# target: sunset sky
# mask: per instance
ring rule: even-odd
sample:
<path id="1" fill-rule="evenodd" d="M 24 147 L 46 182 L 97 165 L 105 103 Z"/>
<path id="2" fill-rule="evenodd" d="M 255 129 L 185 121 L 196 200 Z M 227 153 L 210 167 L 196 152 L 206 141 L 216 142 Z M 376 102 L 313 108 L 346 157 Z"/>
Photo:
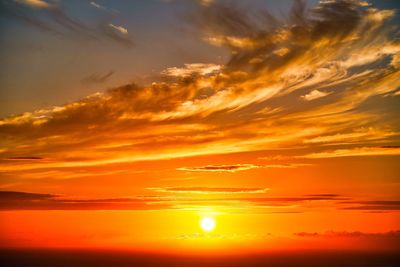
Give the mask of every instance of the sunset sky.
<path id="1" fill-rule="evenodd" d="M 175 251 L 195 253 L 205 251 L 224 253 L 307 248 L 342 248 L 352 250 L 400 250 L 400 1 L 329 0 L 325 1 L 223 0 L 95 0 L 0 0 L 0 247 L 110 248 L 168 252 Z M 208 217 L 216 224 L 213 230 L 202 229 L 200 221 Z"/>

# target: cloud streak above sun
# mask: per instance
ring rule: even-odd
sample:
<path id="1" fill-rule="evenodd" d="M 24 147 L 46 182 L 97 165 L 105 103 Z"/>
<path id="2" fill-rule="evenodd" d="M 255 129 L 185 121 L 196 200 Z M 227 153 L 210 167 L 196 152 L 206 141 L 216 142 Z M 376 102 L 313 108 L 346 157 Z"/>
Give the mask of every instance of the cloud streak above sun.
<path id="1" fill-rule="evenodd" d="M 268 13 L 256 13 L 234 6 L 226 6 L 216 1 L 210 1 L 206 5 L 198 4 L 194 15 L 183 19 L 186 27 L 198 29 L 204 42 L 225 48 L 231 56 L 224 64 L 191 63 L 166 69 L 151 83 L 146 85 L 128 84 L 63 105 L 51 107 L 0 119 L 1 171 L 9 173 L 20 170 L 89 166 L 184 157 L 277 149 L 295 149 L 300 147 L 308 150 L 292 157 L 321 158 L 376 155 L 399 155 L 398 149 L 392 147 L 399 142 L 398 116 L 394 110 L 385 109 L 385 103 L 399 97 L 395 93 L 400 85 L 400 43 L 393 37 L 399 30 L 391 24 L 394 10 L 381 10 L 357 1 L 323 1 L 309 11 L 300 1 L 295 1 L 287 20 L 281 20 Z M 101 35 L 132 48 L 133 42 L 127 37 L 128 29 L 113 23 L 102 24 L 96 31 L 69 17 L 60 7 L 52 7 L 48 14 L 51 22 L 80 34 Z M 208 171 L 232 172 L 265 167 L 255 164 L 216 164 L 215 166 L 181 167 L 177 170 L 196 172 Z M 89 76 L 87 82 L 107 80 L 114 73 L 110 72 L 103 75 Z M 35 20 L 36 26 L 42 25 L 56 31 L 54 25 Z M 7 159 L 38 157 L 45 160 L 7 160 Z M 383 109 L 365 109 L 370 102 Z M 43 1 L 24 1 L 28 5 L 33 6 Z M 334 144 L 339 147 L 329 149 L 325 146 Z"/>
<path id="2" fill-rule="evenodd" d="M 62 195 L 11 191 L 0 191 L 0 211 L 5 210 L 183 210 L 188 209 L 197 210 L 201 210 L 205 207 L 218 207 L 222 211 L 246 211 L 251 213 L 255 211 L 268 213 L 283 212 L 294 212 L 298 213 L 315 211 L 323 207 L 327 209 L 350 211 L 351 210 L 357 210 L 367 212 L 375 211 L 384 212 L 392 212 L 400 210 L 400 201 L 396 200 L 389 201 L 385 200 L 364 201 L 334 194 L 320 194 L 297 196 L 269 197 L 264 195 L 269 193 L 269 188 L 249 188 L 183 187 L 169 187 L 167 188 L 149 188 L 147 189 L 161 194 L 159 195 L 104 198 L 80 198 Z"/>
<path id="3" fill-rule="evenodd" d="M 264 193 L 270 189 L 268 188 L 226 188 L 204 187 L 168 187 L 166 188 L 150 188 L 148 189 L 153 190 L 159 192 L 174 193 L 207 194 L 253 194 Z"/>

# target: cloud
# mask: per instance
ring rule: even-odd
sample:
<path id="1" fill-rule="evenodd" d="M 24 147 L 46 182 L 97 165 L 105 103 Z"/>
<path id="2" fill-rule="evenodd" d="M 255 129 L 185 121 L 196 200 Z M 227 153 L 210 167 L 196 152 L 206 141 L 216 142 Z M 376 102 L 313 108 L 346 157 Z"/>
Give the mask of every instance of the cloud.
<path id="1" fill-rule="evenodd" d="M 40 160 L 44 159 L 42 157 L 32 156 L 17 156 L 13 157 L 9 157 L 5 159 L 7 160 Z"/>
<path id="2" fill-rule="evenodd" d="M 220 71 L 221 67 L 220 65 L 213 64 L 193 63 L 191 64 L 185 64 L 185 68 L 178 68 L 176 67 L 168 68 L 161 73 L 161 74 L 174 77 L 186 77 L 194 75 L 208 75 L 217 73 Z"/>
<path id="3" fill-rule="evenodd" d="M 395 211 L 400 210 L 400 201 L 394 200 L 372 200 L 368 201 L 347 201 L 340 203 L 343 204 L 349 205 L 351 206 L 346 206 L 341 209 L 350 210 L 354 210 L 375 211 Z"/>
<path id="4" fill-rule="evenodd" d="M 200 0 L 200 3 L 205 6 L 208 6 L 212 4 L 215 0 Z"/>
<path id="5" fill-rule="evenodd" d="M 326 194 L 310 194 L 305 196 L 310 197 L 315 197 L 319 198 L 317 197 L 326 198 L 330 198 L 334 199 L 342 197 L 341 195 L 335 194 L 330 194 L 324 193 Z"/>
<path id="6" fill-rule="evenodd" d="M 0 197 L 2 201 L 15 201 L 32 200 L 36 201 L 37 200 L 45 200 L 50 199 L 56 197 L 56 195 L 48 194 L 29 193 L 25 192 L 5 191 L 0 191 Z"/>
<path id="7" fill-rule="evenodd" d="M 92 1 L 91 0 L 90 5 L 95 6 L 93 7 L 100 9 L 104 9 L 102 10 L 107 9 L 105 7 L 101 5 L 96 3 L 97 2 Z"/>
<path id="8" fill-rule="evenodd" d="M 181 167 L 176 169 L 182 171 L 197 172 L 235 172 L 249 170 L 253 169 L 268 168 L 296 168 L 304 166 L 308 166 L 311 164 L 302 164 L 298 163 L 296 164 L 273 164 L 265 165 L 243 164 L 221 165 L 209 165 L 197 167 Z"/>
<path id="9" fill-rule="evenodd" d="M 47 8 L 51 7 L 51 4 L 43 0 L 14 0 L 15 2 L 20 3 L 26 5 L 30 7 L 37 8 Z"/>
<path id="10" fill-rule="evenodd" d="M 105 22 L 106 18 L 101 18 L 101 20 L 95 23 L 98 27 L 89 26 L 78 19 L 68 14 L 62 2 L 58 1 L 28 0 L 17 0 L 12 2 L 10 1 L 0 3 L 1 7 L 0 12 L 8 19 L 16 20 L 22 22 L 26 25 L 42 31 L 56 35 L 62 35 L 75 41 L 77 40 L 84 41 L 93 41 L 110 40 L 125 46 L 131 46 L 132 42 L 128 37 L 118 36 L 117 33 L 103 28 L 110 28 L 109 22 Z M 122 35 L 126 35 L 127 31 L 124 27 L 116 26 L 112 29 Z M 35 10 L 27 11 L 25 7 L 42 10 Z"/>
<path id="11" fill-rule="evenodd" d="M 46 22 L 39 19 L 35 16 L 30 15 L 24 10 L 20 7 L 18 6 L 14 6 L 7 2 L 0 2 L 0 14 L 5 17 L 3 18 L 16 20 L 21 22 L 28 26 L 33 28 L 44 32 L 48 32 L 54 34 L 58 34 L 58 30 L 56 29 L 51 25 L 50 25 Z"/>
<path id="12" fill-rule="evenodd" d="M 327 231 L 322 233 L 316 232 L 302 232 L 294 233 L 293 235 L 301 239 L 305 239 L 308 242 L 317 241 L 319 246 L 321 246 L 320 240 L 324 240 L 326 242 L 333 241 L 332 246 L 337 240 L 339 244 L 338 248 L 343 249 L 345 245 L 354 249 L 355 246 L 359 248 L 363 247 L 371 251 L 396 251 L 399 249 L 400 239 L 400 230 L 392 230 L 394 231 L 380 232 L 372 232 L 352 231 L 354 232 L 346 231 Z"/>
<path id="13" fill-rule="evenodd" d="M 92 0 L 89 4 L 93 7 L 97 9 L 109 12 L 115 13 L 119 13 L 119 11 L 115 9 L 106 7 L 106 6 L 96 3 L 98 2 L 93 1 Z"/>
<path id="14" fill-rule="evenodd" d="M 96 84 L 100 83 L 101 84 L 106 82 L 114 73 L 114 71 L 110 71 L 102 75 L 97 74 L 93 74 L 82 79 L 81 82 L 81 83 L 86 84 Z"/>
<path id="15" fill-rule="evenodd" d="M 233 211 L 244 211 L 251 212 L 257 210 L 258 212 L 289 213 L 298 213 L 313 209 L 313 203 L 317 203 L 316 207 L 321 208 L 322 204 L 329 208 L 336 207 L 337 202 L 349 201 L 350 198 L 334 194 L 318 194 L 306 196 L 284 197 L 239 197 L 236 195 L 259 194 L 265 194 L 270 188 L 260 187 L 191 187 L 156 187 L 158 188 L 147 188 L 153 191 L 169 194 L 166 196 L 156 196 L 158 195 L 107 198 L 81 198 L 55 194 L 49 194 L 7 191 L 0 191 L 0 210 L 152 210 L 173 209 L 177 210 L 184 209 L 202 210 L 205 207 L 219 207 L 220 210 Z"/>
<path id="16" fill-rule="evenodd" d="M 60 2 L 53 2 L 49 3 L 44 1 L 29 0 L 17 1 L 17 6 L 12 2 L 4 2 L 1 11 L 5 16 L 5 17 L 20 21 L 31 27 L 57 35 L 66 35 L 72 33 L 77 37 L 91 40 L 96 39 L 96 33 L 83 23 L 75 18 L 68 15 Z M 18 3 L 23 3 L 25 6 L 43 9 L 39 10 L 28 11 Z"/>
<path id="17" fill-rule="evenodd" d="M 396 239 L 400 238 L 400 231 L 398 230 L 396 231 L 383 232 L 373 233 L 369 233 L 357 231 L 353 232 L 349 232 L 345 231 L 341 232 L 335 231 L 328 231 L 324 233 L 320 233 L 316 232 L 312 233 L 308 232 L 304 232 L 294 233 L 295 236 L 302 237 L 308 237 L 329 238 L 336 238 L 340 237 L 347 238 L 396 238 Z"/>
<path id="18" fill-rule="evenodd" d="M 134 43 L 133 42 L 130 38 L 128 34 L 128 30 L 126 28 L 109 23 L 101 23 L 99 27 L 100 31 L 107 37 L 111 40 L 112 40 L 129 48 L 133 47 Z"/>
<path id="19" fill-rule="evenodd" d="M 305 95 L 301 96 L 301 98 L 307 101 L 310 101 L 324 97 L 330 94 L 332 93 L 330 93 L 317 90 L 314 90 L 309 93 Z"/>
<path id="20" fill-rule="evenodd" d="M 202 171 L 209 172 L 233 172 L 249 170 L 254 169 L 261 168 L 261 166 L 252 164 L 237 164 L 233 165 L 210 165 L 198 167 L 183 167 L 177 168 L 177 170 L 186 171 L 196 172 L 199 171 L 204 172 Z"/>
<path id="21" fill-rule="evenodd" d="M 331 201 L 342 201 L 351 199 L 346 197 L 336 194 L 314 194 L 310 195 L 291 197 L 265 197 L 243 198 L 235 198 L 235 200 L 240 201 L 251 203 L 255 204 L 259 206 L 284 206 L 291 205 L 294 203 L 308 202 Z"/>
<path id="22" fill-rule="evenodd" d="M 311 159 L 326 158 L 347 157 L 360 156 L 371 156 L 394 155 L 400 155 L 400 147 L 396 146 L 390 146 L 386 147 L 384 146 L 382 147 L 358 147 L 347 149 L 341 149 L 323 152 L 313 153 L 305 155 L 299 156 L 297 157 L 302 158 L 307 158 Z"/>
<path id="23" fill-rule="evenodd" d="M 122 198 L 102 199 L 74 199 L 62 197 L 58 195 L 20 192 L 6 191 L 0 191 L 0 210 L 154 210 L 168 208 L 172 205 L 168 203 L 162 203 L 156 196 L 155 198 L 149 197 Z"/>
<path id="24" fill-rule="evenodd" d="M 286 19 L 279 19 L 264 11 L 247 9 L 217 1 L 209 5 L 198 4 L 195 11 L 184 19 L 186 26 L 201 34 L 200 38 L 223 47 L 231 55 L 224 64 L 188 63 L 182 67 L 168 68 L 152 83 L 141 86 L 131 83 L 63 105 L 40 109 L 0 119 L 0 158 L 20 157 L 20 147 L 24 147 L 24 154 L 46 156 L 46 161 L 7 161 L 0 170 L 9 173 L 50 168 L 58 169 L 113 164 L 138 161 L 267 150 L 289 151 L 293 155 L 293 149 L 304 147 L 305 153 L 297 157 L 311 159 L 349 156 L 384 155 L 399 155 L 399 149 L 393 147 L 398 143 L 397 108 L 384 112 L 364 107 L 372 100 L 384 109 L 389 98 L 381 97 L 400 88 L 399 65 L 393 64 L 399 55 L 400 44 L 394 37 L 398 28 L 391 23 L 392 11 L 379 9 L 372 6 L 362 6 L 356 1 L 322 1 L 309 11 L 301 2 L 296 2 Z M 86 36 L 103 37 L 128 47 L 135 45 L 129 36 L 109 26 L 110 22 L 105 20 L 94 30 L 68 15 L 61 7 L 45 9 L 47 16 L 46 22 L 25 12 L 20 6 L 8 4 L 6 13 L 37 28 L 48 31 L 65 33 L 67 31 Z M 300 165 L 276 165 L 234 164 L 223 166 L 216 165 L 178 168 L 185 171 L 230 171 L 274 167 L 296 167 Z M 301 95 L 315 91 L 333 94 L 322 101 L 301 101 Z M 88 80 L 108 79 L 106 73 Z M 332 150 L 325 151 L 327 145 L 338 145 Z"/>
<path id="25" fill-rule="evenodd" d="M 370 141 L 379 140 L 391 137 L 397 135 L 397 133 L 386 129 L 379 129 L 371 127 L 366 128 L 356 129 L 352 132 L 342 133 L 337 133 L 330 135 L 327 134 L 323 136 L 317 136 L 303 141 L 307 144 L 312 144 L 325 143 L 332 144 L 337 143 L 335 144 L 349 143 L 356 142 L 361 139 L 364 141 Z"/>
<path id="26" fill-rule="evenodd" d="M 224 188 L 204 187 L 168 187 L 164 188 L 148 188 L 151 190 L 159 192 L 174 193 L 180 193 L 201 194 L 251 194 L 264 193 L 269 190 L 271 189 L 267 188 Z"/>
<path id="27" fill-rule="evenodd" d="M 122 34 L 128 34 L 128 32 L 127 28 L 125 28 L 121 26 L 117 26 L 113 24 L 110 23 L 109 26 L 117 31 Z"/>

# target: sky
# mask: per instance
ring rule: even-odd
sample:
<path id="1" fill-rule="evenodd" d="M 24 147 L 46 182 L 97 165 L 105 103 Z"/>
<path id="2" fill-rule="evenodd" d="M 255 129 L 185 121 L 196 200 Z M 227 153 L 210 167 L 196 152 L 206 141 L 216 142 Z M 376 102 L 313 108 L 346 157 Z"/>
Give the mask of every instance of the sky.
<path id="1" fill-rule="evenodd" d="M 0 247 L 19 247 L 100 248 L 221 253 L 308 248 L 362 250 L 398 250 L 400 246 L 400 119 L 400 79 L 399 2 L 344 0 L 320 1 L 283 1 L 261 0 L 238 1 L 216 0 L 81 1 L 75 0 L 0 0 Z M 216 225 L 212 232 L 201 229 L 200 221 L 210 217 Z"/>

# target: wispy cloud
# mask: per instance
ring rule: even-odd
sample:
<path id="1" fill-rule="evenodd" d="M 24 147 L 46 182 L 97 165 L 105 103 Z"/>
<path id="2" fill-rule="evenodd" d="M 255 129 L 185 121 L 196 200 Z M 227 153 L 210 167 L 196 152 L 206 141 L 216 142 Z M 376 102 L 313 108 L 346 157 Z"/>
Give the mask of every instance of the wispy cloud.
<path id="1" fill-rule="evenodd" d="M 321 143 L 332 144 L 342 144 L 355 143 L 360 140 L 367 141 L 371 141 L 385 139 L 399 134 L 391 131 L 387 129 L 382 129 L 369 127 L 365 128 L 356 129 L 352 132 L 329 134 L 322 136 L 313 137 L 304 141 L 304 143 L 309 144 L 317 144 Z"/>
<path id="2" fill-rule="evenodd" d="M 313 232 L 315 233 L 307 232 L 302 232 L 294 233 L 295 236 L 302 237 L 309 237 L 330 238 L 335 238 L 339 237 L 348 238 L 380 238 L 396 238 L 396 239 L 400 238 L 400 231 L 378 232 L 376 233 L 372 232 L 370 233 L 357 231 L 353 232 L 349 232 L 343 231 L 344 232 L 332 231 L 328 231 L 323 233 Z"/>
<path id="3" fill-rule="evenodd" d="M 18 3 L 19 3 L 35 8 L 47 8 L 51 7 L 51 4 L 43 0 L 13 0 Z"/>
<path id="4" fill-rule="evenodd" d="M 308 149 L 298 157 L 311 159 L 349 156 L 384 155 L 400 155 L 396 147 L 399 135 L 396 124 L 397 112 L 365 109 L 366 103 L 372 99 L 384 108 L 388 98 L 381 97 L 400 88 L 399 65 L 395 63 L 399 56 L 400 46 L 392 37 L 398 29 L 389 22 L 394 15 L 392 10 L 383 10 L 370 6 L 360 6 L 357 1 L 323 1 L 310 10 L 297 1 L 285 22 L 266 13 L 252 17 L 248 11 L 216 1 L 209 5 L 201 5 L 185 20 L 188 27 L 194 27 L 202 33 L 201 37 L 228 50 L 231 56 L 226 63 L 218 65 L 201 63 L 166 69 L 156 81 L 144 86 L 129 84 L 61 106 L 51 107 L 0 119 L 1 158 L 8 158 L 22 155 L 16 147 L 24 147 L 25 155 L 52 155 L 49 160 L 40 162 L 8 161 L 0 169 L 7 171 L 101 165 L 146 160 L 150 160 L 273 149 L 288 150 L 301 146 Z M 29 16 L 13 6 L 10 10 L 39 28 L 57 31 L 62 30 L 93 34 L 93 30 L 69 16 L 62 8 L 49 9 L 50 24 Z M 94 32 L 127 47 L 132 47 L 133 43 L 124 27 L 105 22 Z M 254 164 L 181 167 L 182 171 L 236 171 L 273 167 Z M 322 101 L 301 101 L 314 98 L 331 93 Z M 328 150 L 315 147 L 334 144 L 340 146 Z M 98 80 L 107 79 L 111 74 L 91 77 Z M 74 160 L 66 160 L 65 154 L 75 155 Z M 104 129 L 113 134 L 104 136 Z M 282 167 L 295 167 L 283 163 Z"/>
<path id="5" fill-rule="evenodd" d="M 270 189 L 268 188 L 245 188 L 247 187 L 239 188 L 226 188 L 220 187 L 222 188 L 208 187 L 166 187 L 164 188 L 148 188 L 151 190 L 159 192 L 180 193 L 203 194 L 253 194 L 264 193 Z"/>
<path id="6" fill-rule="evenodd" d="M 297 157 L 304 158 L 334 158 L 339 157 L 362 156 L 371 156 L 394 155 L 400 155 L 400 147 L 396 146 L 390 146 L 386 147 L 384 146 L 382 147 L 360 147 L 345 149 L 340 149 L 329 151 L 324 152 L 312 153 L 305 155 L 299 156 Z"/>
<path id="7" fill-rule="evenodd" d="M 9 157 L 5 159 L 7 160 L 40 160 L 44 159 L 42 157 L 32 156 L 17 156 L 13 157 Z"/>
<path id="8" fill-rule="evenodd" d="M 271 168 L 296 168 L 301 167 L 308 166 L 311 164 L 307 164 L 298 163 L 294 164 L 275 164 L 263 165 L 247 164 L 243 164 L 221 165 L 209 165 L 197 167 L 181 167 L 176 169 L 182 171 L 197 172 L 233 172 L 244 171 L 253 169 L 257 169 L 264 168 L 262 169 Z"/>
<path id="9" fill-rule="evenodd" d="M 400 201 L 394 200 L 371 200 L 367 201 L 346 201 L 341 203 L 347 205 L 343 207 L 343 209 L 350 210 L 354 210 L 375 211 L 393 211 L 400 210 Z"/>
<path id="10" fill-rule="evenodd" d="M 113 25 L 115 24 L 110 23 L 109 26 L 117 31 L 122 34 L 128 34 L 128 29 L 121 26 Z"/>
<path id="11" fill-rule="evenodd" d="M 167 202 L 163 203 L 156 197 L 111 198 L 109 199 L 84 199 L 68 198 L 57 195 L 20 192 L 8 191 L 0 191 L 0 210 L 149 210 L 166 209 L 171 207 L 170 203 Z"/>
<path id="12" fill-rule="evenodd" d="M 212 64 L 194 63 L 192 64 L 185 64 L 185 67 L 183 68 L 172 67 L 167 69 L 162 72 L 163 75 L 178 77 L 185 77 L 193 75 L 208 75 L 217 73 L 220 71 L 221 67 L 220 65 Z"/>
<path id="13" fill-rule="evenodd" d="M 91 1 L 89 4 L 93 7 L 100 10 L 114 13 L 119 13 L 119 11 L 113 8 L 110 8 L 98 3 L 99 2 Z"/>
<path id="14" fill-rule="evenodd" d="M 305 95 L 301 96 L 301 98 L 307 101 L 310 101 L 324 97 L 330 94 L 331 93 L 317 90 L 314 90 L 309 93 Z"/>
<path id="15" fill-rule="evenodd" d="M 111 24 L 103 21 L 109 19 L 103 18 L 95 23 L 99 27 L 93 27 L 88 25 L 80 20 L 69 14 L 61 1 L 27 0 L 14 0 L 16 1 L 2 3 L 1 14 L 7 19 L 11 19 L 21 21 L 27 26 L 56 35 L 62 35 L 70 39 L 76 40 L 95 41 L 110 40 L 125 45 L 132 43 L 131 39 L 124 37 L 114 36 L 113 31 L 109 31 L 105 30 L 103 24 L 105 24 L 109 28 Z M 123 27 L 114 25 L 113 30 L 122 35 L 127 35 L 127 30 Z M 26 8 L 33 9 L 30 11 L 26 10 Z M 92 2 L 91 2 L 100 7 L 102 6 Z"/>
<path id="16" fill-rule="evenodd" d="M 86 77 L 81 80 L 81 83 L 86 84 L 92 84 L 105 83 L 114 73 L 114 71 L 110 71 L 102 75 L 97 74 L 93 74 Z"/>
<path id="17" fill-rule="evenodd" d="M 284 197 L 249 197 L 245 195 L 261 195 L 269 191 L 269 188 L 261 187 L 219 187 L 158 187 L 156 188 L 148 188 L 149 190 L 165 194 L 165 195 L 134 196 L 126 197 L 102 198 L 82 198 L 56 194 L 50 194 L 8 191 L 0 191 L 0 210 L 138 210 L 187 209 L 200 210 L 206 207 L 218 207 L 222 210 L 230 211 L 241 210 L 269 212 L 302 212 L 313 209 L 312 203 L 316 203 L 319 208 L 322 204 L 329 208 L 345 207 L 344 201 L 350 201 L 350 198 L 334 194 L 320 194 L 300 196 Z"/>
<path id="18" fill-rule="evenodd" d="M 321 208 L 339 210 L 343 212 L 357 211 L 370 212 L 400 212 L 400 200 L 359 200 L 346 196 L 335 194 L 318 193 L 298 196 L 265 196 L 269 192 L 269 188 L 261 187 L 154 187 L 146 189 L 160 193 L 160 195 L 148 195 L 106 198 L 86 198 L 56 194 L 9 191 L 0 191 L 0 210 L 172 210 L 189 210 L 201 210 L 205 208 L 218 207 L 221 211 L 232 212 L 240 211 L 252 213 L 256 212 L 275 213 L 299 213 L 321 209 Z"/>
<path id="19" fill-rule="evenodd" d="M 254 169 L 261 168 L 261 166 L 252 164 L 236 164 L 232 165 L 210 165 L 198 167 L 182 167 L 176 169 L 178 170 L 185 171 L 198 172 L 196 171 L 217 172 L 233 172 L 249 170 Z"/>
<path id="20" fill-rule="evenodd" d="M 106 8 L 103 6 L 93 1 L 91 1 L 90 4 L 91 5 L 96 8 L 105 10 Z"/>
<path id="21" fill-rule="evenodd" d="M 121 26 L 115 25 L 111 23 L 106 24 L 102 23 L 104 24 L 101 24 L 99 29 L 104 35 L 110 39 L 127 47 L 133 47 L 133 42 L 129 36 L 128 31 L 128 29 Z"/>

